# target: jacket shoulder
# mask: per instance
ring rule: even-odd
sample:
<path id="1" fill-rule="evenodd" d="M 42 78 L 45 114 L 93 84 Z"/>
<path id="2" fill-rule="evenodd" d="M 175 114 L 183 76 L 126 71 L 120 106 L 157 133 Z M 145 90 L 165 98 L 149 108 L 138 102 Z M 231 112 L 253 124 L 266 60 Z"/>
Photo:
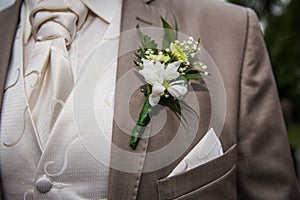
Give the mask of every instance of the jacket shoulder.
<path id="1" fill-rule="evenodd" d="M 238 5 L 218 0 L 185 0 L 184 3 L 182 1 L 178 0 L 172 0 L 172 3 L 176 4 L 176 8 L 177 7 L 184 12 L 188 12 L 192 14 L 204 16 L 211 20 L 213 19 L 217 19 L 219 21 L 232 20 L 236 23 L 241 22 L 239 23 L 244 23 L 244 22 L 247 18 L 248 12 L 246 8 Z"/>

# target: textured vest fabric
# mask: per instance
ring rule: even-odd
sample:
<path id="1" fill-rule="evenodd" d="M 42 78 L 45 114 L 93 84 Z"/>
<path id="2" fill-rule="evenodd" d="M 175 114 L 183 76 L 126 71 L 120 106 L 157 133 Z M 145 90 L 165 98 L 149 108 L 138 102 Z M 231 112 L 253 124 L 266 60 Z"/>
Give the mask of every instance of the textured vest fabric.
<path id="1" fill-rule="evenodd" d="M 2 186 L 5 199 L 101 199 L 107 197 L 107 188 L 110 153 L 110 148 L 109 144 L 112 132 L 102 131 L 111 129 L 112 124 L 108 122 L 112 117 L 107 113 L 112 113 L 113 105 L 113 90 L 109 89 L 115 77 L 116 62 L 111 62 L 117 56 L 118 44 L 118 37 L 109 38 L 117 28 L 109 26 L 102 42 L 92 51 L 86 64 L 84 72 L 79 75 L 73 92 L 66 103 L 55 125 L 45 146 L 40 145 L 37 132 L 34 125 L 25 90 L 22 52 L 13 51 L 11 62 L 6 83 L 1 118 L 1 134 L 0 138 Z M 78 108 L 94 107 L 89 101 L 95 102 L 95 118 L 97 124 L 88 121 Z M 99 65 L 99 60 L 105 60 L 97 71 L 102 76 L 91 86 L 89 84 L 90 75 Z M 22 45 L 21 28 L 19 28 L 15 39 L 14 47 Z M 80 89 L 92 86 L 94 96 L 86 97 L 85 91 Z M 101 129 L 93 126 L 100 125 Z"/>

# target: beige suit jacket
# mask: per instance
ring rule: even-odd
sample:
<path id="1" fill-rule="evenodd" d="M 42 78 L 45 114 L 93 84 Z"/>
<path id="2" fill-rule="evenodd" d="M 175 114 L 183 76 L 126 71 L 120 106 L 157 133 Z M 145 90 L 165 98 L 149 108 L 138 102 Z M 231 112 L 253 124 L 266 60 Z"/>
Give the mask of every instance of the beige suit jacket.
<path id="1" fill-rule="evenodd" d="M 124 0 L 121 25 L 121 31 L 132 29 L 138 24 L 148 26 L 160 26 L 160 16 L 172 19 L 173 13 L 176 17 L 181 32 L 195 37 L 201 37 L 202 43 L 217 65 L 224 81 L 227 101 L 225 124 L 220 138 L 225 154 L 219 158 L 177 176 L 166 178 L 169 173 L 203 136 L 208 129 L 211 112 L 209 108 L 210 103 L 208 92 L 200 89 L 195 91 L 198 98 L 201 110 L 201 116 L 197 136 L 191 146 L 181 157 L 171 164 L 161 169 L 146 173 L 128 173 L 111 169 L 109 177 L 109 198 L 114 200 L 135 199 L 147 200 L 154 199 L 197 199 L 214 200 L 218 199 L 263 200 L 292 200 L 300 199 L 299 187 L 296 180 L 285 129 L 274 79 L 267 52 L 256 15 L 252 10 L 217 1 L 207 0 L 158 0 L 154 1 L 138 0 Z M 17 0 L 15 4 L 0 13 L 0 92 L 1 106 L 7 71 L 10 61 L 11 50 L 18 20 L 21 1 Z M 173 137 L 177 121 L 172 112 L 168 112 L 168 123 L 158 134 L 148 139 L 142 139 L 136 151 L 145 154 L 141 159 L 131 160 L 133 166 L 140 167 L 140 172 L 147 161 L 147 152 L 160 148 L 160 145 L 167 144 Z M 114 123 L 112 142 L 127 151 L 132 151 L 128 145 L 129 135 L 122 132 L 118 125 Z M 120 58 L 118 63 L 117 80 L 127 71 L 131 69 L 133 56 L 128 54 Z M 130 110 L 135 120 L 144 100 L 144 96 L 140 95 L 132 99 Z M 111 161 L 121 166 L 126 160 L 119 158 L 112 149 Z M 118 103 L 123 97 L 117 91 L 115 106 L 115 115 L 123 115 L 119 110 Z M 122 46 L 122 38 L 119 45 Z"/>

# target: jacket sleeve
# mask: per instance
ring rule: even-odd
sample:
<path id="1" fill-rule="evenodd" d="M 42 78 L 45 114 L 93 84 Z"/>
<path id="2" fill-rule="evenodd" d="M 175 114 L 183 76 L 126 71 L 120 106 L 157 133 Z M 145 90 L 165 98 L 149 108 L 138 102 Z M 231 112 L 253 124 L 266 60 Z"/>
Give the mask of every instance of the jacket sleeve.
<path id="1" fill-rule="evenodd" d="M 280 104 L 274 79 L 271 66 L 256 14 L 251 10 L 247 8 L 248 16 L 248 23 L 247 38 L 245 44 L 243 67 L 241 76 L 238 139 L 238 171 L 237 175 L 238 187 L 238 199 L 245 200 L 299 200 L 300 196 L 299 187 L 296 179 L 295 170 L 293 164 Z"/>

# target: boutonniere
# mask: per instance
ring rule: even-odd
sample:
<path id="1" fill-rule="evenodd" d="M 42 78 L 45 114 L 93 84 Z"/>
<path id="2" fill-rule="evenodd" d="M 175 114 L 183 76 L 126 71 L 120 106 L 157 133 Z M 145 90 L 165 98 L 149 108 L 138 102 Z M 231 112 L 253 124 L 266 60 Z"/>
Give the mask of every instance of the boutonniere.
<path id="1" fill-rule="evenodd" d="M 183 118 L 180 105 L 184 105 L 188 108 L 192 109 L 183 100 L 188 91 L 188 86 L 191 80 L 201 80 L 209 75 L 206 69 L 207 67 L 195 56 L 201 52 L 200 46 L 200 38 L 196 42 L 191 36 L 188 40 L 178 41 L 178 26 L 175 18 L 175 28 L 172 27 L 165 19 L 161 18 L 162 23 L 164 30 L 164 35 L 162 43 L 162 49 L 159 49 L 157 42 L 147 35 L 142 32 L 138 25 L 136 28 L 137 35 L 140 41 L 141 45 L 135 53 L 136 60 L 134 62 L 139 72 L 143 77 L 147 84 L 144 87 L 145 103 L 140 113 L 139 118 L 133 131 L 131 136 L 130 145 L 132 149 L 136 149 L 139 141 L 147 125 L 150 121 L 150 114 L 153 107 L 158 104 L 162 104 L 169 107 L 178 117 Z"/>

